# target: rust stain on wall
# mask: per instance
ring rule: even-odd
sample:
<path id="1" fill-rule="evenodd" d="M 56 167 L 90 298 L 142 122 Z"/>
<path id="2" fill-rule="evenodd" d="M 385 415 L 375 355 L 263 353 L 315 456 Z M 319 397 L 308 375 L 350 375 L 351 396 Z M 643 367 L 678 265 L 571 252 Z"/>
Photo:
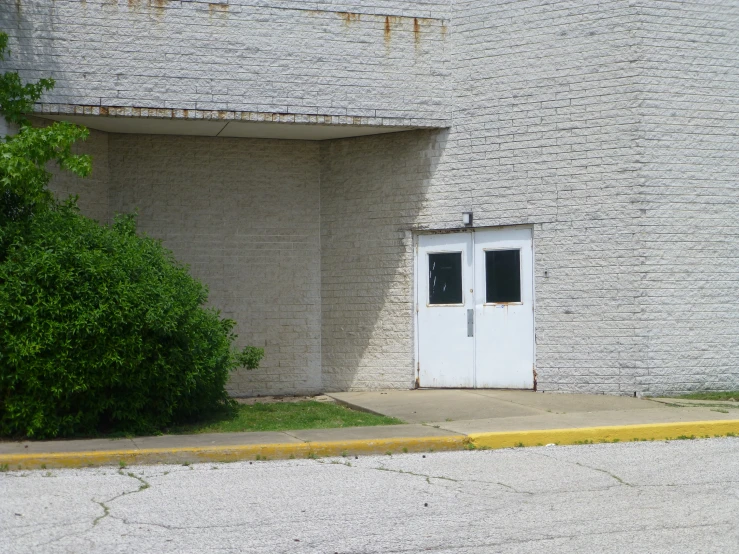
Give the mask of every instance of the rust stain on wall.
<path id="1" fill-rule="evenodd" d="M 362 15 L 358 13 L 346 12 L 337 12 L 337 15 L 342 18 L 344 22 L 347 27 L 354 22 L 360 21 Z"/>
<path id="2" fill-rule="evenodd" d="M 414 17 L 413 22 L 413 28 L 414 40 L 416 47 L 418 47 L 420 43 L 420 35 L 421 31 L 419 19 Z"/>
<path id="3" fill-rule="evenodd" d="M 208 6 L 209 18 L 216 17 L 224 18 L 227 17 L 229 10 L 229 5 L 225 3 L 209 3 Z"/>
<path id="4" fill-rule="evenodd" d="M 398 24 L 401 20 L 401 16 L 385 16 L 384 29 L 384 35 L 386 47 L 390 45 L 392 34 L 392 27 Z"/>
<path id="5" fill-rule="evenodd" d="M 169 1 L 170 0 L 149 0 L 149 4 L 153 9 L 155 17 L 162 18 L 165 14 L 165 9 Z"/>

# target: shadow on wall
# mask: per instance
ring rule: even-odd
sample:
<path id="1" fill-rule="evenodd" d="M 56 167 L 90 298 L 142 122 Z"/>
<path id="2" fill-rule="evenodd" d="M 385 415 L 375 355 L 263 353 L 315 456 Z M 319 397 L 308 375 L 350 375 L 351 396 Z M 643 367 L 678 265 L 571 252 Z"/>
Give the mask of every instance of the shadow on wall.
<path id="1" fill-rule="evenodd" d="M 110 140 L 112 188 L 111 205 L 117 211 L 139 211 L 139 231 L 163 240 L 179 260 L 190 265 L 192 274 L 204 281 L 210 289 L 209 303 L 222 310 L 223 315 L 237 321 L 238 346 L 251 345 L 265 348 L 265 356 L 258 370 L 234 372 L 228 386 L 230 394 L 241 396 L 266 394 L 315 393 L 321 390 L 320 344 L 319 154 L 318 143 L 308 141 L 159 135 L 112 134 Z"/>
<path id="2" fill-rule="evenodd" d="M 414 385 L 413 264 L 413 236 L 411 230 L 418 228 L 430 183 L 442 153 L 448 132 L 444 130 L 424 130 L 331 141 L 321 144 L 321 287 L 322 309 L 322 380 L 325 391 L 390 388 L 407 389 Z"/>

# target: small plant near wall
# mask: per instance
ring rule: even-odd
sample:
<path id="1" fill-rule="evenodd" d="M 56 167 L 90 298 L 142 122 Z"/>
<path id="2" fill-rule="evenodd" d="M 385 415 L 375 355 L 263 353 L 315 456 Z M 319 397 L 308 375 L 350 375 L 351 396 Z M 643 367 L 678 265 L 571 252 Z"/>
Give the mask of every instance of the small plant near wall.
<path id="1" fill-rule="evenodd" d="M 61 122 L 42 128 L 33 128 L 25 115 L 42 94 L 55 86 L 51 78 L 32 84 L 23 84 L 16 72 L 7 72 L 0 76 L 0 110 L 7 121 L 20 127 L 16 135 L 0 138 L 0 436 L 41 438 L 108 433 L 150 433 L 232 404 L 224 388 L 230 371 L 238 367 L 256 368 L 264 353 L 260 348 L 234 349 L 234 321 L 221 318 L 217 310 L 206 308 L 208 289 L 191 275 L 159 241 L 136 234 L 136 215 L 118 215 L 112 225 L 105 226 L 80 214 L 74 198 L 58 202 L 47 188 L 52 176 L 46 167 L 50 162 L 83 178 L 91 172 L 91 157 L 73 153 L 72 146 L 89 135 L 85 128 Z M 0 59 L 8 55 L 8 36 L 0 32 Z"/>

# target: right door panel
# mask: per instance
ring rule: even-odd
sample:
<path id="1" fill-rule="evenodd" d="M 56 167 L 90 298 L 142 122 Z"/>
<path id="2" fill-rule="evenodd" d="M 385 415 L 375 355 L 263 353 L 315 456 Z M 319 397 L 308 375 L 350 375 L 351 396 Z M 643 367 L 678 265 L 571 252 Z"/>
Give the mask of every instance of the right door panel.
<path id="1" fill-rule="evenodd" d="M 532 233 L 530 229 L 475 230 L 474 238 L 475 363 L 475 388 L 509 388 L 532 389 L 534 384 L 533 256 L 532 247 Z"/>

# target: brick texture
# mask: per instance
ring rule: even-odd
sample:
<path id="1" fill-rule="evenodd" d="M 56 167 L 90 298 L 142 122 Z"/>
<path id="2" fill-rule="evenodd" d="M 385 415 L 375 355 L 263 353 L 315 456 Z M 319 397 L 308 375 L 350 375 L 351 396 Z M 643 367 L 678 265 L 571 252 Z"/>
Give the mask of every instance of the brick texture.
<path id="1" fill-rule="evenodd" d="M 640 44 L 642 145 L 643 155 L 640 207 L 643 211 L 641 231 L 645 257 L 643 285 L 639 304 L 643 315 L 642 331 L 648 344 L 645 375 L 638 379 L 645 390 L 656 393 L 702 389 L 737 389 L 739 384 L 739 184 L 739 5 L 734 0 L 670 2 L 640 2 L 640 23 L 637 32 Z"/>
<path id="2" fill-rule="evenodd" d="M 111 135 L 111 205 L 115 211 L 139 210 L 140 231 L 160 239 L 210 287 L 209 303 L 237 322 L 238 344 L 265 347 L 266 355 L 258 370 L 234 374 L 229 385 L 233 394 L 244 395 L 318 392 L 321 388 L 320 363 L 320 273 L 319 230 L 318 145 L 310 142 L 243 139 L 223 139 L 134 135 Z"/>
<path id="3" fill-rule="evenodd" d="M 390 135 L 329 141 L 321 146 L 321 233 L 323 383 L 326 390 L 340 390 L 390 388 L 411 388 L 414 379 L 413 320 L 413 242 L 410 230 L 416 226 L 438 160 L 446 131 L 410 131 Z"/>
<path id="4" fill-rule="evenodd" d="M 8 62 L 29 80 L 52 75 L 58 84 L 43 100 L 48 104 L 214 110 L 399 118 L 430 125 L 450 119 L 450 81 L 446 62 L 447 25 L 442 17 L 448 10 L 448 2 L 377 2 L 361 7 L 345 2 L 260 2 L 241 0 L 218 2 L 167 0 L 158 1 L 136 0 L 20 0 L 0 11 L 0 26 L 10 34 L 13 55 Z"/>
<path id="5" fill-rule="evenodd" d="M 639 142 L 640 136 L 638 70 L 632 62 L 638 47 L 632 33 L 639 13 L 630 1 L 607 2 L 460 2 L 453 15 L 455 76 L 457 81 L 455 118 L 450 139 L 450 165 L 439 170 L 466 195 L 467 208 L 474 211 L 478 225 L 530 224 L 534 225 L 536 314 L 536 359 L 540 390 L 634 393 L 637 378 L 644 374 L 645 338 L 639 332 L 638 308 L 641 256 L 638 229 L 639 208 L 635 204 L 641 164 Z"/>
<path id="6" fill-rule="evenodd" d="M 452 122 L 448 129 L 415 131 L 322 142 L 94 134 L 87 146 L 103 167 L 85 190 L 73 180 L 56 181 L 59 192 L 84 191 L 86 210 L 103 221 L 105 211 L 139 208 L 142 230 L 161 238 L 211 286 L 213 303 L 239 322 L 240 341 L 267 346 L 268 356 L 259 372 L 234 376 L 232 392 L 244 394 L 411 387 L 414 378 L 413 237 L 418 230 L 459 228 L 462 211 L 474 211 L 476 226 L 528 225 L 534 228 L 537 368 L 540 388 L 547 391 L 656 394 L 739 387 L 739 170 L 739 55 L 739 6 L 730 0 L 668 2 L 640 0 L 549 2 L 543 0 L 424 2 L 231 2 L 216 5 L 199 2 L 68 2 L 20 2 L 0 15 L 20 56 L 11 58 L 31 78 L 53 73 L 61 84 L 50 101 L 71 104 L 142 103 L 155 108 L 290 111 L 407 118 L 416 122 Z"/>

